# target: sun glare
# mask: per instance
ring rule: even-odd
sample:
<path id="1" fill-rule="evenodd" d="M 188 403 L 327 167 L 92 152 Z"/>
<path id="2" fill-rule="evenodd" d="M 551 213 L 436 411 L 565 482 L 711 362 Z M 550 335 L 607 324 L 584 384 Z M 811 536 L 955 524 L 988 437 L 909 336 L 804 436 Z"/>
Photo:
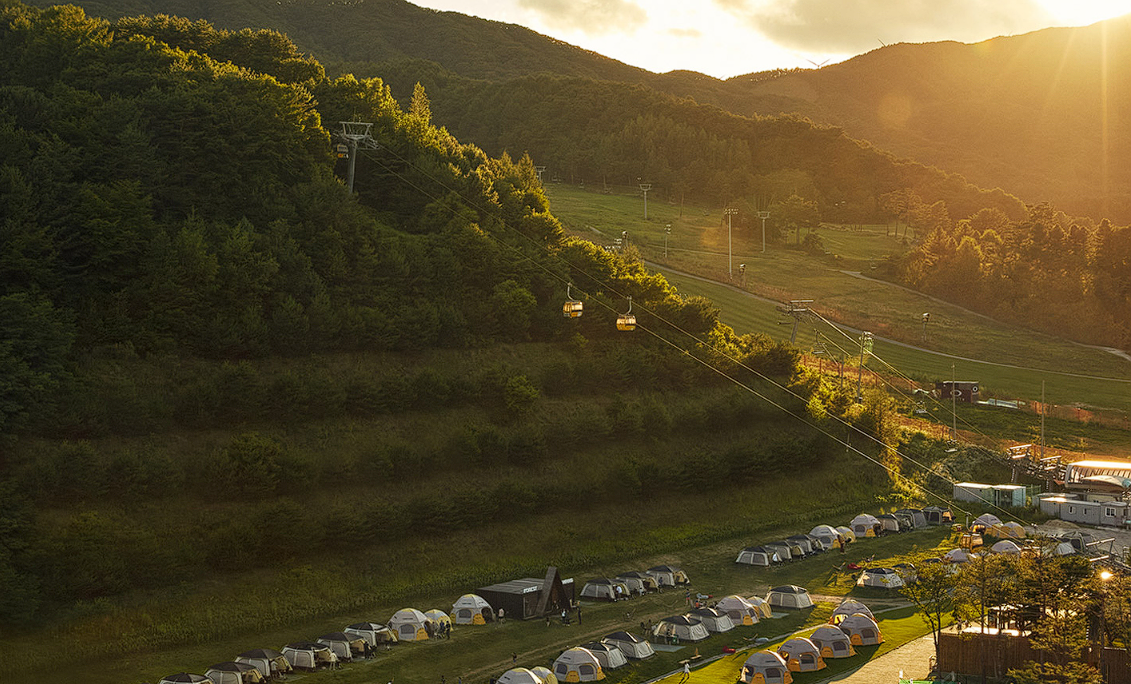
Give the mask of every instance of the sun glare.
<path id="1" fill-rule="evenodd" d="M 1059 22 L 1065 25 L 1080 26 L 1131 13 L 1131 7 L 1126 0 L 1039 0 L 1041 5 Z"/>

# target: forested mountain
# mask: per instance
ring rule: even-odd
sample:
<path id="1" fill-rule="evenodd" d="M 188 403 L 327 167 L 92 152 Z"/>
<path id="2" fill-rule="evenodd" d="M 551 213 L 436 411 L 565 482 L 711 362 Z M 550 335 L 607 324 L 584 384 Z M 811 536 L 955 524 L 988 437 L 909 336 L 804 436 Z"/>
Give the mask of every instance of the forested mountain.
<path id="1" fill-rule="evenodd" d="M 1048 201 L 1072 214 L 1124 223 L 1131 220 L 1131 130 L 1125 118 L 1131 109 L 1131 16 L 1079 28 L 1055 28 L 968 45 L 952 42 L 892 45 L 820 70 L 787 70 L 739 76 L 725 81 L 690 72 L 654 74 L 565 44 L 517 26 L 419 8 L 401 0 L 360 3 L 336 3 L 320 0 L 281 3 L 251 0 L 215 4 L 185 0 L 92 0 L 80 3 L 92 13 L 113 17 L 134 13 L 166 13 L 209 20 L 224 28 L 263 27 L 284 31 L 301 46 L 360 75 L 382 75 L 381 61 L 411 62 L 420 79 L 439 69 L 469 78 L 499 80 L 542 73 L 635 83 L 746 115 L 793 113 L 843 128 L 850 137 L 871 142 L 879 148 L 963 176 L 980 187 L 999 187 L 1031 204 Z"/>
<path id="2" fill-rule="evenodd" d="M 709 457 L 677 445 L 674 434 L 727 433 L 702 406 L 720 391 L 720 377 L 694 360 L 699 355 L 735 371 L 734 358 L 788 383 L 798 375 L 797 351 L 756 336 L 735 336 L 705 299 L 683 297 L 634 258 L 566 237 L 550 212 L 530 158 L 491 157 L 431 124 L 428 99 L 421 89 L 405 112 L 381 81 L 325 77 L 322 66 L 275 32 L 226 32 L 165 18 L 130 18 L 111 25 L 68 5 L 42 10 L 7 0 L 0 9 L 0 302 L 0 585 L 0 632 L 85 601 L 340 551 L 342 524 L 368 547 L 424 530 L 445 533 L 533 512 L 515 500 L 591 504 L 678 490 L 709 475 L 739 485 L 775 471 L 778 454 L 800 449 L 813 460 L 830 453 L 824 440 L 748 398 L 727 397 L 725 415 L 742 433 Z M 361 151 L 354 197 L 339 178 L 346 162 L 333 156 L 335 121 L 369 121 L 380 149 Z M 596 477 L 572 464 L 590 449 L 612 449 L 619 464 Z M 816 382 L 798 388 L 828 410 L 847 411 L 847 397 Z M 565 320 L 560 311 L 569 282 L 585 298 L 585 317 Z M 566 488 L 531 494 L 533 471 L 552 468 Z M 618 333 L 613 321 L 631 296 L 640 334 Z M 645 430 L 674 438 L 642 455 L 631 443 Z M 886 409 L 855 407 L 852 418 L 874 432 Z M 183 633 L 149 629 L 145 644 L 180 643 Z M 433 500 L 455 480 L 476 482 L 469 494 Z M 711 352 L 675 329 L 710 342 Z M 746 445 L 755 432 L 760 452 Z"/>

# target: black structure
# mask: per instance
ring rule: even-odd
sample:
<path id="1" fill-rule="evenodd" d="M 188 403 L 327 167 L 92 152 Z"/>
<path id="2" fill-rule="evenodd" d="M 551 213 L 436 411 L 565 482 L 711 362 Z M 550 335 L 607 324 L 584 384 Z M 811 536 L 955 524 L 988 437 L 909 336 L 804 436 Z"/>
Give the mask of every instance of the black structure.
<path id="1" fill-rule="evenodd" d="M 950 399 L 953 395 L 956 400 L 968 403 L 973 403 L 978 400 L 980 396 L 979 383 L 976 381 L 936 381 L 935 386 L 936 391 L 941 399 Z"/>
<path id="2" fill-rule="evenodd" d="M 575 588 L 573 578 L 561 579 L 556 567 L 549 567 L 545 579 L 524 578 L 480 588 L 475 592 L 489 603 L 497 615 L 502 608 L 507 618 L 528 619 L 558 614 L 564 609 L 570 609 L 575 601 Z"/>

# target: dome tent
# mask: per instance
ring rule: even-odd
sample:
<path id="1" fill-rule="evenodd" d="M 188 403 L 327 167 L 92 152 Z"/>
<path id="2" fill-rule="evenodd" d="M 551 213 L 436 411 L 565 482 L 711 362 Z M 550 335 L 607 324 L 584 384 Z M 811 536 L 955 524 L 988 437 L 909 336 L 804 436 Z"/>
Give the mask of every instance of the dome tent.
<path id="1" fill-rule="evenodd" d="M 746 599 L 736 595 L 732 595 L 723 598 L 716 603 L 716 609 L 725 612 L 735 625 L 752 625 L 758 623 L 764 616 L 761 610 L 753 605 Z"/>
<path id="2" fill-rule="evenodd" d="M 864 614 L 873 618 L 872 612 L 864 603 L 850 599 L 847 599 L 835 608 L 829 620 L 829 623 L 835 625 L 847 617 L 859 613 Z"/>
<path id="3" fill-rule="evenodd" d="M 402 641 L 415 641 L 428 639 L 430 635 L 427 628 L 428 618 L 420 611 L 409 607 L 396 612 L 389 622 L 389 627 L 398 635 L 398 639 Z"/>
<path id="4" fill-rule="evenodd" d="M 360 637 L 368 642 L 371 646 L 375 647 L 381 644 L 392 643 L 396 643 L 398 640 L 397 634 L 387 626 L 378 623 L 368 622 L 354 623 L 342 630 L 347 635 Z"/>
<path id="5" fill-rule="evenodd" d="M 863 614 L 857 613 L 846 618 L 838 624 L 839 629 L 847 635 L 854 646 L 862 646 L 877 645 L 883 642 L 883 637 L 875 621 L 871 618 Z"/>
<path id="6" fill-rule="evenodd" d="M 580 596 L 583 598 L 587 598 L 611 601 L 616 601 L 622 599 L 626 599 L 630 597 L 629 591 L 627 585 L 620 581 L 607 578 L 597 578 L 587 582 L 582 589 Z"/>
<path id="7" fill-rule="evenodd" d="M 597 658 L 590 652 L 583 648 L 571 648 L 562 653 L 554 662 L 552 670 L 559 681 L 568 683 L 600 680 L 606 677 Z"/>
<path id="8" fill-rule="evenodd" d="M 757 610 L 760 611 L 762 617 L 767 618 L 773 618 L 772 607 L 762 596 L 750 596 L 745 598 L 746 601 Z"/>
<path id="9" fill-rule="evenodd" d="M 746 564 L 766 567 L 781 562 L 780 556 L 773 550 L 763 546 L 742 548 L 735 562 L 739 564 Z"/>
<path id="10" fill-rule="evenodd" d="M 904 582 L 900 574 L 893 569 L 879 567 L 881 568 L 868 568 L 863 571 L 857 581 L 855 586 L 862 587 L 872 587 L 884 589 L 897 589 L 904 586 Z"/>
<path id="11" fill-rule="evenodd" d="M 990 550 L 994 553 L 1017 556 L 1021 554 L 1021 549 L 1016 543 L 1008 539 L 1004 539 L 993 544 Z"/>
<path id="12" fill-rule="evenodd" d="M 795 557 L 794 551 L 797 547 L 793 547 L 783 541 L 777 541 L 768 543 L 761 545 L 766 549 L 776 554 L 779 560 L 783 562 L 793 560 Z"/>
<path id="13" fill-rule="evenodd" d="M 558 680 L 552 671 L 548 668 L 541 666 L 530 668 L 531 672 L 540 678 L 544 684 L 558 684 Z"/>
<path id="14" fill-rule="evenodd" d="M 282 649 L 282 653 L 292 667 L 310 670 L 331 665 L 337 661 L 337 657 L 328 646 L 318 643 L 302 641 L 288 644 Z"/>
<path id="15" fill-rule="evenodd" d="M 250 664 L 257 669 L 264 679 L 275 677 L 288 673 L 292 670 L 291 664 L 280 652 L 270 649 L 254 649 L 241 653 L 235 658 L 235 662 Z"/>
<path id="16" fill-rule="evenodd" d="M 443 626 L 450 628 L 452 625 L 452 618 L 446 613 L 439 609 L 430 609 L 424 613 L 426 618 L 432 623 L 434 632 Z"/>
<path id="17" fill-rule="evenodd" d="M 716 608 L 703 607 L 690 611 L 689 615 L 702 622 L 709 632 L 718 633 L 722 633 L 734 629 L 735 625 L 727 613 Z"/>
<path id="18" fill-rule="evenodd" d="M 751 654 L 744 663 L 738 679 L 745 684 L 791 684 L 793 680 L 786 662 L 777 653 L 770 651 L 762 651 Z"/>
<path id="19" fill-rule="evenodd" d="M 654 625 L 652 631 L 654 636 L 666 639 L 691 642 L 700 641 L 709 637 L 709 632 L 700 620 L 686 615 L 679 615 L 663 618 Z"/>
<path id="20" fill-rule="evenodd" d="M 232 661 L 212 665 L 204 674 L 215 684 L 257 684 L 266 680 L 254 665 Z"/>
<path id="21" fill-rule="evenodd" d="M 777 653 L 786 663 L 789 670 L 793 672 L 804 672 L 817 671 L 825 668 L 826 664 L 820 654 L 820 649 L 809 639 L 802 637 L 796 637 L 787 640 L 779 647 Z"/>
<path id="22" fill-rule="evenodd" d="M 903 514 L 910 517 L 914 528 L 917 529 L 922 528 L 927 526 L 927 519 L 922 509 L 909 508 L 905 509 L 900 509 L 895 512 L 898 514 Z"/>
<path id="23" fill-rule="evenodd" d="M 179 674 L 170 675 L 160 680 L 159 684 L 214 684 L 210 678 L 203 675 L 188 673 L 177 673 Z"/>
<path id="24" fill-rule="evenodd" d="M 783 585 L 772 588 L 766 597 L 766 601 L 770 606 L 794 609 L 802 609 L 812 607 L 813 603 L 805 588 L 794 585 Z"/>
<path id="25" fill-rule="evenodd" d="M 328 646 L 334 653 L 338 657 L 339 661 L 346 662 L 352 661 L 355 655 L 363 655 L 366 642 L 364 638 L 357 636 L 348 635 L 343 632 L 335 632 L 321 636 L 317 642 Z"/>
<path id="26" fill-rule="evenodd" d="M 456 625 L 483 625 L 495 619 L 494 612 L 489 603 L 477 594 L 470 593 L 462 595 L 454 604 L 450 615 Z"/>
<path id="27" fill-rule="evenodd" d="M 642 584 L 645 592 L 650 592 L 657 591 L 659 587 L 655 577 L 645 572 L 639 571 L 629 571 L 618 574 L 616 579 L 623 581 L 632 580 L 637 580 Z"/>
<path id="28" fill-rule="evenodd" d="M 635 659 L 643 659 L 653 656 L 656 652 L 649 642 L 637 636 L 627 632 L 621 631 L 607 634 L 602 640 L 603 643 L 615 646 L 628 658 Z"/>
<path id="29" fill-rule="evenodd" d="M 826 625 L 819 628 L 808 637 L 820 650 L 823 659 L 851 657 L 857 655 L 848 635 L 838 628 L 831 625 Z"/>
<path id="30" fill-rule="evenodd" d="M 860 514 L 852 520 L 850 526 L 856 538 L 875 537 L 884 528 L 876 517 L 869 514 Z"/>
<path id="31" fill-rule="evenodd" d="M 688 577 L 681 569 L 674 566 L 666 565 L 660 565 L 648 569 L 646 572 L 655 578 L 659 587 L 682 585 L 691 583 Z"/>
<path id="32" fill-rule="evenodd" d="M 811 530 L 809 534 L 817 538 L 829 549 L 834 548 L 838 545 L 838 541 L 842 539 L 841 534 L 833 527 L 829 525 L 818 525 Z"/>
<path id="33" fill-rule="evenodd" d="M 968 562 L 977 558 L 977 554 L 971 553 L 962 549 L 953 549 L 945 554 L 944 559 L 947 562 L 959 564 Z"/>
<path id="34" fill-rule="evenodd" d="M 929 506 L 921 509 L 929 525 L 938 525 L 949 524 L 953 522 L 953 515 L 949 509 L 935 506 Z"/>
<path id="35" fill-rule="evenodd" d="M 627 590 L 628 594 L 627 598 L 633 595 L 644 595 L 647 591 L 644 581 L 635 577 L 626 577 L 618 576 L 612 579 L 623 585 Z"/>
<path id="36" fill-rule="evenodd" d="M 581 647 L 587 650 L 596 657 L 604 670 L 609 670 L 618 668 L 628 664 L 626 656 L 617 646 L 608 644 L 601 642 L 590 642 L 581 645 Z"/>
<path id="37" fill-rule="evenodd" d="M 988 530 L 1003 523 L 997 516 L 987 513 L 979 516 L 971 523 L 971 529 L 978 532 L 980 527 L 983 530 Z"/>
<path id="38" fill-rule="evenodd" d="M 496 680 L 498 684 L 544 684 L 542 678 L 532 671 L 526 668 L 514 668 L 507 671 Z"/>
<path id="39" fill-rule="evenodd" d="M 856 535 L 850 527 L 846 526 L 837 526 L 835 529 L 847 543 L 856 541 Z"/>

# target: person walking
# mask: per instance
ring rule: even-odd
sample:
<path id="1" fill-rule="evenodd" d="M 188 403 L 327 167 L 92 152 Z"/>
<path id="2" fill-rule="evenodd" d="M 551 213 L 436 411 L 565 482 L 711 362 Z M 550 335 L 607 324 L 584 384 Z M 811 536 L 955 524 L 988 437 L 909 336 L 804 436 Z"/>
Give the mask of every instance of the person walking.
<path id="1" fill-rule="evenodd" d="M 683 670 L 682 675 L 679 681 L 679 684 L 685 684 L 689 680 L 690 674 L 690 667 L 689 662 L 685 662 L 683 666 Z"/>
<path id="2" fill-rule="evenodd" d="M 516 652 L 512 652 L 512 665 L 517 665 L 517 654 Z"/>

